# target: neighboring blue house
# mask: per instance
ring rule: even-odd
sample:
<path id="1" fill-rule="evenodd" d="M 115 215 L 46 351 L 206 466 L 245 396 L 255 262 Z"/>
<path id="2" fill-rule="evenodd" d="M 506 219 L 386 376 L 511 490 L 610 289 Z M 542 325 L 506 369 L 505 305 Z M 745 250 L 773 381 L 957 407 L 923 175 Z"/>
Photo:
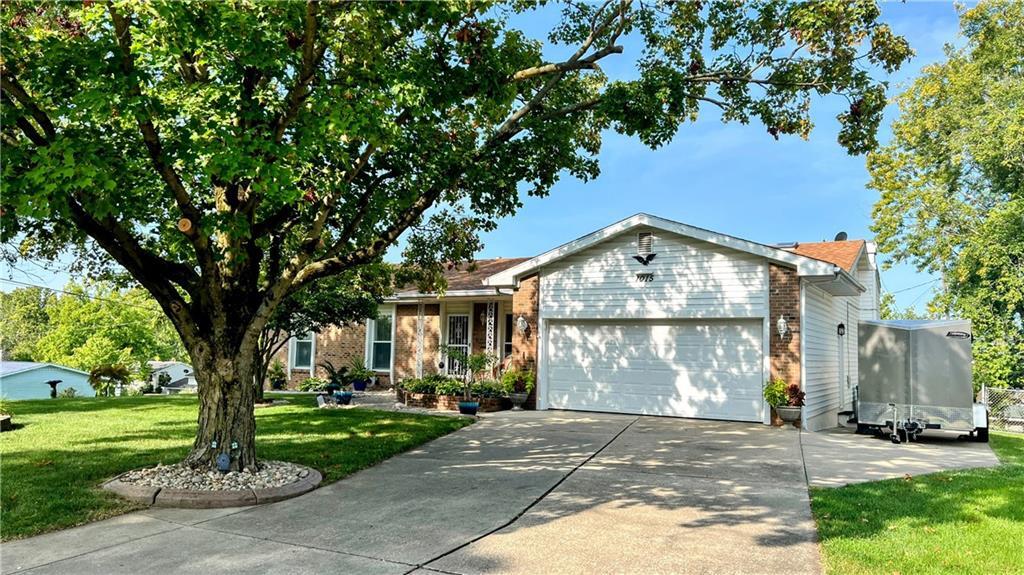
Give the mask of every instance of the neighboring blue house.
<path id="1" fill-rule="evenodd" d="M 74 387 L 80 395 L 91 396 L 93 391 L 88 382 L 89 374 L 84 372 L 56 364 L 18 361 L 0 361 L 0 396 L 10 400 L 33 399 L 44 399 L 50 397 L 51 387 L 47 381 L 60 380 L 57 389 L 58 393 L 69 387 Z"/>

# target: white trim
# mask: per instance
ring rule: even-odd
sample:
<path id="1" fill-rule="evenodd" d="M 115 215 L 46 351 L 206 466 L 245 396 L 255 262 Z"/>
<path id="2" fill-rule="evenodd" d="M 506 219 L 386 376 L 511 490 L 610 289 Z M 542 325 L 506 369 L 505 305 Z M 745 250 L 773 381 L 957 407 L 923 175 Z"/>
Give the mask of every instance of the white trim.
<path id="1" fill-rule="evenodd" d="M 537 350 L 536 375 L 536 410 L 543 410 L 548 409 L 547 395 L 549 386 L 547 379 L 548 374 L 547 367 L 547 331 L 548 327 L 546 318 L 538 317 L 537 341 L 536 346 Z"/>
<path id="2" fill-rule="evenodd" d="M 477 289 L 455 290 L 445 292 L 444 294 L 412 292 L 401 292 L 393 295 L 384 300 L 389 303 L 400 302 L 406 303 L 410 300 L 414 301 L 432 299 L 469 297 L 480 298 L 509 297 L 509 294 L 500 293 L 497 288 L 481 288 Z"/>
<path id="3" fill-rule="evenodd" d="M 367 368 L 372 371 L 382 373 L 387 373 L 390 377 L 394 370 L 395 348 L 395 341 L 397 308 L 393 305 L 380 305 L 378 309 L 377 317 L 386 315 L 390 317 L 391 321 L 391 347 L 389 363 L 387 369 L 376 369 L 373 364 L 373 347 L 375 342 L 374 338 L 376 334 L 376 318 L 366 319 L 366 324 L 364 350 L 364 362 Z"/>
<path id="4" fill-rule="evenodd" d="M 771 425 L 770 407 L 768 406 L 763 394 L 764 388 L 771 376 L 771 350 L 770 346 L 771 336 L 771 285 L 770 264 L 766 261 L 764 265 L 766 279 L 765 282 L 765 316 L 762 322 L 762 394 L 761 411 L 762 423 L 766 425 Z"/>
<path id="5" fill-rule="evenodd" d="M 640 226 L 647 226 L 763 257 L 795 267 L 801 276 L 850 276 L 840 267 L 830 263 L 793 253 L 785 250 L 646 214 L 640 213 L 615 223 L 575 240 L 562 245 L 483 280 L 484 285 L 498 287 L 515 286 L 521 276 L 531 273 L 540 267 L 597 244 L 614 236 Z M 858 286 L 853 278 L 849 278 Z"/>
<path id="6" fill-rule="evenodd" d="M 292 335 L 289 341 L 288 362 L 288 374 L 290 379 L 292 371 L 308 372 L 313 376 L 316 364 L 316 332 L 308 332 L 310 345 L 310 364 L 308 367 L 296 366 L 295 361 L 296 354 L 295 349 L 299 339 L 296 335 Z M 306 341 L 304 338 L 302 341 Z"/>
<path id="7" fill-rule="evenodd" d="M 800 317 L 799 325 L 800 347 L 800 389 L 806 391 L 807 387 L 806 352 L 806 331 L 804 327 L 806 323 L 806 287 L 805 282 L 801 280 L 799 283 L 799 295 Z M 801 423 L 802 429 L 810 431 L 806 425 L 806 405 L 801 408 Z"/>

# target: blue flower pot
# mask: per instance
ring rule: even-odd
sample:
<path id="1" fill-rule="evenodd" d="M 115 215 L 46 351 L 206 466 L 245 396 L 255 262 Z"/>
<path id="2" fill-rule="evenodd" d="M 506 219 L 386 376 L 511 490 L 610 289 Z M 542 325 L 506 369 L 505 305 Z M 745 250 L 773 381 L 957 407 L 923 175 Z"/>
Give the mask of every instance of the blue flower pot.
<path id="1" fill-rule="evenodd" d="M 352 382 L 353 389 L 356 391 L 365 391 L 369 382 L 365 380 L 358 380 Z"/>
<path id="2" fill-rule="evenodd" d="M 337 402 L 342 405 L 349 405 L 351 402 L 353 396 L 352 392 L 341 392 L 334 395 Z"/>
<path id="3" fill-rule="evenodd" d="M 475 416 L 479 408 L 479 402 L 475 401 L 460 401 L 458 405 L 460 414 L 467 415 Z"/>

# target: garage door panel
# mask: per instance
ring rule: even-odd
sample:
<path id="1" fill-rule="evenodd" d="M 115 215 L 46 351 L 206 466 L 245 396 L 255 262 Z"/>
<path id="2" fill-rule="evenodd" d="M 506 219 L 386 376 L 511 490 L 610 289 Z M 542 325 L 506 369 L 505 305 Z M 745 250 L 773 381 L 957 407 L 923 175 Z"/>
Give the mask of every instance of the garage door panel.
<path id="1" fill-rule="evenodd" d="M 578 409 L 754 421 L 761 420 L 762 339 L 760 321 L 702 321 L 608 323 L 549 323 L 546 346 L 548 403 L 553 408 Z"/>

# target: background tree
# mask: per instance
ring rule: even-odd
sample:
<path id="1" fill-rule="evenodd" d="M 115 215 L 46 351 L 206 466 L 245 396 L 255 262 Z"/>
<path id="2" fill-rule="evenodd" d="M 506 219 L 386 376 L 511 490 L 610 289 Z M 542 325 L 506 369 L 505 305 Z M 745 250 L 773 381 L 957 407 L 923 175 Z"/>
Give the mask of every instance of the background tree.
<path id="1" fill-rule="evenodd" d="M 760 121 L 772 136 L 810 134 L 810 99 L 840 93 L 850 104 L 840 116 L 840 143 L 853 153 L 871 149 L 884 104 L 884 85 L 873 76 L 896 69 L 911 53 L 907 43 L 878 21 L 878 5 L 865 1 L 655 2 L 608 0 L 599 3 L 379 2 L 275 2 L 193 3 L 122 1 L 73 3 L 4 2 L 0 9 L 6 27 L 2 47 L 3 227 L 6 239 L 22 238 L 19 254 L 49 258 L 71 248 L 91 273 L 103 272 L 107 255 L 152 293 L 181 335 L 199 379 L 199 426 L 187 463 L 211 466 L 217 454 L 231 452 L 233 468 L 256 466 L 253 361 L 263 328 L 284 299 L 322 279 L 377 262 L 402 236 L 405 260 L 436 284 L 444 262 L 463 261 L 479 248 L 478 234 L 517 211 L 522 192 L 543 197 L 563 175 L 586 179 L 598 176 L 597 156 L 605 129 L 635 136 L 652 147 L 664 144 L 708 105 L 716 108 L 724 121 Z M 556 18 L 546 40 L 532 39 L 509 23 L 512 15 L 539 9 Z M 611 78 L 600 65 L 633 45 L 635 70 Z"/>
<path id="2" fill-rule="evenodd" d="M 867 157 L 872 186 L 882 194 L 874 210 L 874 226 L 880 250 L 891 255 L 890 263 L 907 261 L 942 276 L 944 287 L 928 305 L 932 316 L 951 314 L 972 320 L 974 328 L 975 385 L 1024 387 L 1024 211 L 1024 4 L 1013 2 L 985 2 L 961 12 L 961 30 L 967 41 L 962 48 L 946 47 L 946 61 L 925 68 L 922 75 L 897 100 L 901 113 L 893 125 L 893 142 Z"/>
<path id="3" fill-rule="evenodd" d="M 260 337 L 255 360 L 254 381 L 257 388 L 257 398 L 263 400 L 264 385 L 272 361 L 292 336 L 321 331 L 331 326 L 344 326 L 376 317 L 378 304 L 392 292 L 392 278 L 391 267 L 383 264 L 365 266 L 359 270 L 327 278 L 319 282 L 314 289 L 298 291 L 288 296 L 277 308 L 264 326 Z"/>
<path id="4" fill-rule="evenodd" d="M 49 321 L 47 306 L 51 299 L 52 292 L 43 288 L 35 287 L 16 288 L 10 292 L 0 292 L 0 360 L 33 361 L 36 343 L 46 332 Z"/>
<path id="5" fill-rule="evenodd" d="M 169 359 L 184 358 L 185 354 L 182 344 L 167 319 L 146 291 L 139 289 L 122 291 L 109 284 L 100 282 L 87 285 L 69 284 L 64 293 L 50 296 L 46 310 L 49 321 L 34 347 L 33 360 L 51 362 L 87 371 L 101 365 L 110 364 L 124 365 L 135 372 L 141 372 L 147 361 L 154 359 Z"/>

